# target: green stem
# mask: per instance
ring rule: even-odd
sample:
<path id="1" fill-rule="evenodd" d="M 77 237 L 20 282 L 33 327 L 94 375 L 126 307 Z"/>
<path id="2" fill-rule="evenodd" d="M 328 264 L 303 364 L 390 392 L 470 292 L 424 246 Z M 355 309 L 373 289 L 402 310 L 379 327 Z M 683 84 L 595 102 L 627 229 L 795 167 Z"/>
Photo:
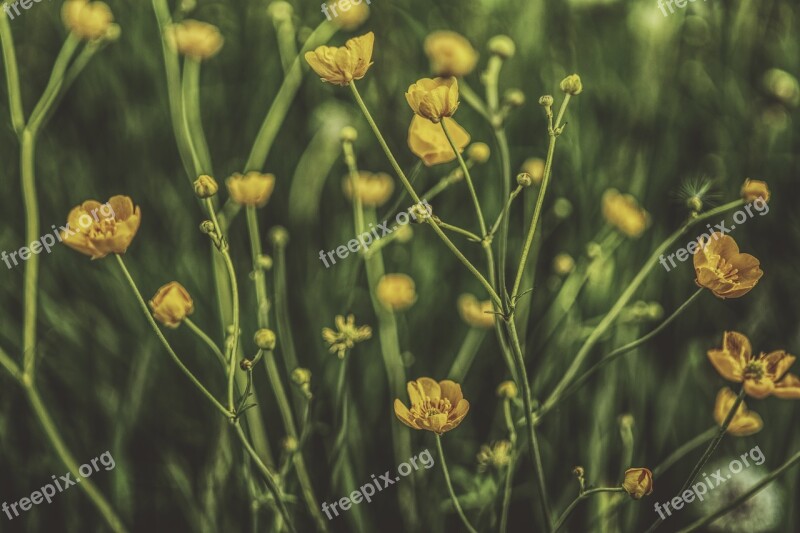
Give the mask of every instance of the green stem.
<path id="1" fill-rule="evenodd" d="M 482 238 L 469 231 L 464 229 L 444 222 L 440 220 L 437 222 L 438 226 L 444 229 L 457 233 L 466 237 L 472 241 L 477 242 L 481 242 Z"/>
<path id="2" fill-rule="evenodd" d="M 471 533 L 478 533 L 470 523 L 465 515 L 456 495 L 452 485 L 441 442 L 441 436 L 436 433 L 436 438 L 437 448 L 446 484 L 453 503 L 459 517 L 466 528 Z"/>
<path id="3" fill-rule="evenodd" d="M 473 203 L 478 218 L 481 235 L 486 236 L 486 227 L 484 218 L 478 197 L 468 168 L 460 152 L 453 141 L 446 125 L 446 119 L 443 118 L 440 122 L 443 131 L 453 151 L 457 158 L 460 167 L 464 175 Z"/>
<path id="4" fill-rule="evenodd" d="M 186 57 L 184 63 L 182 90 L 182 103 L 189 130 L 187 134 L 192 141 L 193 146 L 197 153 L 203 173 L 213 174 L 210 154 L 207 141 L 204 132 L 200 110 L 199 83 L 200 68 L 201 64 L 199 60 Z"/>
<path id="5" fill-rule="evenodd" d="M 511 403 L 510 399 L 506 398 L 503 403 L 503 407 L 504 417 L 509 434 L 509 438 L 512 450 L 510 462 L 507 468 L 504 484 L 503 497 L 499 533 L 505 533 L 507 529 L 508 515 L 510 504 L 513 478 L 517 453 L 517 436 L 511 412 Z"/>
<path id="6" fill-rule="evenodd" d="M 233 411 L 225 408 L 205 387 L 183 363 L 174 351 L 156 323 L 137 286 L 120 255 L 114 254 L 125 278 L 135 295 L 140 307 L 157 336 L 173 360 L 180 369 L 192 382 L 226 418 L 231 419 L 234 417 Z"/>
<path id="7" fill-rule="evenodd" d="M 739 506 L 756 494 L 784 472 L 800 462 L 800 452 L 798 452 L 782 465 L 768 474 L 746 492 L 718 510 L 700 519 L 681 530 L 677 533 L 689 533 L 697 530 L 704 526 L 713 522 L 717 519 Z"/>
<path id="8" fill-rule="evenodd" d="M 516 189 L 508 195 L 508 199 L 497 219 L 490 230 L 488 234 L 489 237 L 492 237 L 498 230 L 505 217 L 507 217 L 511 206 L 513 201 L 519 194 L 522 190 L 522 186 L 518 185 Z"/>
<path id="9" fill-rule="evenodd" d="M 20 82 L 13 38 L 7 16 L 0 16 L 0 44 L 2 44 L 3 60 L 5 68 L 7 87 L 12 126 L 17 135 L 21 135 L 22 131 L 25 126 L 24 110 L 21 97 Z"/>
<path id="10" fill-rule="evenodd" d="M 456 356 L 447 375 L 449 379 L 459 383 L 463 381 L 473 362 L 479 348 L 486 334 L 486 330 L 479 328 L 471 327 L 468 331 Z"/>
<path id="11" fill-rule="evenodd" d="M 594 494 L 608 492 L 623 492 L 625 489 L 621 487 L 603 487 L 599 488 L 591 489 L 582 493 L 572 501 L 562 515 L 561 515 L 556 523 L 553 531 L 556 533 L 564 524 L 566 520 L 578 504 L 581 501 Z"/>
<path id="12" fill-rule="evenodd" d="M 208 346 L 217 357 L 224 369 L 227 367 L 227 360 L 220 349 L 209 336 L 190 319 L 187 316 L 183 321 L 196 336 Z"/>
<path id="13" fill-rule="evenodd" d="M 53 69 L 47 85 L 30 116 L 28 124 L 26 127 L 36 135 L 40 129 L 46 115 L 58 97 L 63 87 L 65 73 L 68 67 L 71 58 L 74 52 L 81 41 L 71 32 L 67 37 L 54 63 Z"/>
<path id="14" fill-rule="evenodd" d="M 22 373 L 19 367 L 4 350 L 0 349 L 0 363 L 11 375 L 14 378 L 18 381 L 21 381 L 23 377 Z"/>
<path id="15" fill-rule="evenodd" d="M 39 254 L 32 254 L 25 265 L 24 284 L 23 355 L 23 372 L 32 378 L 35 368 L 36 342 L 37 300 L 39 261 Z M 39 212 L 34 171 L 35 157 L 35 135 L 26 127 L 21 134 L 21 171 L 23 199 L 26 217 L 26 243 L 31 243 L 38 239 L 40 234 Z"/>
<path id="16" fill-rule="evenodd" d="M 688 453 L 692 451 L 700 445 L 710 440 L 717 434 L 718 426 L 715 425 L 709 428 L 684 444 L 677 449 L 656 467 L 652 471 L 654 478 L 657 478 Z"/>

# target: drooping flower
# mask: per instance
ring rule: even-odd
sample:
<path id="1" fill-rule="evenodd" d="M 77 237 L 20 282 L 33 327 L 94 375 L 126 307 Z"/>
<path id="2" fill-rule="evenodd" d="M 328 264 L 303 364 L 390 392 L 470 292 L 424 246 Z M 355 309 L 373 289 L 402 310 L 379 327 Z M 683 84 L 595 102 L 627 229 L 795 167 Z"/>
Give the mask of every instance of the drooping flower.
<path id="1" fill-rule="evenodd" d="M 168 41 L 177 52 L 198 61 L 206 60 L 216 55 L 224 45 L 224 39 L 218 27 L 208 23 L 191 19 L 187 19 L 179 23 L 172 25 L 167 31 Z"/>
<path id="2" fill-rule="evenodd" d="M 457 427 L 464 418 L 469 410 L 470 404 L 463 396 L 460 385 L 450 380 L 446 380 L 439 382 L 427 377 L 422 377 L 407 383 L 407 389 L 411 406 L 407 407 L 397 398 L 394 402 L 395 415 L 405 424 L 414 429 L 431 431 L 440 435 Z"/>
<path id="3" fill-rule="evenodd" d="M 322 337 L 329 345 L 329 349 L 331 353 L 336 353 L 339 359 L 344 359 L 348 351 L 353 348 L 355 344 L 371 338 L 372 334 L 372 329 L 368 326 L 355 326 L 355 316 L 351 314 L 346 317 L 338 314 L 335 318 L 336 331 L 330 328 L 323 328 L 322 333 Z"/>
<path id="4" fill-rule="evenodd" d="M 408 137 L 408 145 L 412 152 L 421 159 L 426 166 L 430 166 L 453 161 L 456 157 L 440 125 L 414 114 L 409 128 Z M 462 152 L 469 143 L 470 135 L 453 118 L 444 118 L 445 123 L 456 147 Z"/>
<path id="5" fill-rule="evenodd" d="M 727 429 L 728 433 L 734 436 L 748 436 L 759 432 L 763 426 L 763 422 L 760 416 L 755 412 L 748 410 L 744 402 L 742 402 L 739 406 Z M 714 410 L 714 418 L 717 424 L 721 426 L 736 401 L 737 397 L 735 393 L 728 387 L 723 387 L 717 394 Z"/>
<path id="6" fill-rule="evenodd" d="M 381 304 L 388 309 L 395 311 L 401 311 L 410 308 L 416 301 L 417 298 L 414 280 L 405 274 L 395 273 L 391 273 L 383 276 L 379 281 L 376 288 L 376 297 Z"/>
<path id="7" fill-rule="evenodd" d="M 478 60 L 478 53 L 464 36 L 452 31 L 434 31 L 425 38 L 424 49 L 431 63 L 431 70 L 438 76 L 465 76 L 472 72 Z"/>
<path id="8" fill-rule="evenodd" d="M 434 79 L 424 77 L 411 85 L 405 95 L 408 103 L 414 113 L 435 123 L 439 123 L 444 117 L 451 117 L 457 109 L 459 104 L 458 79 L 451 77 L 446 78 L 438 77 Z"/>
<path id="9" fill-rule="evenodd" d="M 737 332 L 729 331 L 724 333 L 722 347 L 718 349 L 712 349 L 707 352 L 710 361 L 723 378 L 733 382 L 743 383 L 745 392 L 752 397 L 762 399 L 770 395 L 785 399 L 800 399 L 800 378 L 792 374 L 787 373 L 796 358 L 782 350 L 774 351 L 767 354 L 761 352 L 757 357 L 753 357 L 750 341 L 746 336 Z"/>
<path id="10" fill-rule="evenodd" d="M 88 2 L 88 0 L 69 0 L 63 4 L 62 11 L 62 18 L 66 28 L 73 32 L 80 38 L 86 40 L 94 40 L 105 36 L 108 31 L 111 27 L 113 20 L 113 14 L 110 8 L 106 3 L 99 1 Z"/>
<path id="11" fill-rule="evenodd" d="M 696 284 L 712 291 L 714 295 L 720 298 L 738 298 L 749 292 L 756 285 L 763 274 L 759 260 L 750 254 L 739 253 L 738 246 L 733 238 L 715 231 L 707 239 L 703 237 L 697 241 L 699 245 L 693 256 L 693 261 L 696 274 Z"/>
<path id="12" fill-rule="evenodd" d="M 172 281 L 159 288 L 154 296 L 149 302 L 150 307 L 156 320 L 171 328 L 177 328 L 184 319 L 194 311 L 194 306 L 193 301 L 187 290 L 180 283 Z"/>
<path id="13" fill-rule="evenodd" d="M 603 217 L 620 231 L 626 235 L 633 238 L 639 237 L 647 227 L 649 220 L 649 216 L 647 212 L 639 206 L 637 201 L 633 196 L 626 194 L 622 194 L 615 189 L 609 189 L 603 194 L 602 201 L 602 211 Z"/>
<path id="14" fill-rule="evenodd" d="M 770 192 L 766 182 L 758 180 L 754 180 L 747 178 L 743 184 L 740 193 L 743 200 L 748 203 L 760 198 L 765 202 L 768 202 L 770 198 Z"/>
<path id="15" fill-rule="evenodd" d="M 507 440 L 501 440 L 488 445 L 482 445 L 477 455 L 478 471 L 483 472 L 492 467 L 498 469 L 500 469 L 510 464 L 512 455 L 512 444 Z"/>
<path id="16" fill-rule="evenodd" d="M 458 299 L 457 305 L 459 313 L 463 321 L 472 327 L 483 329 L 488 329 L 494 327 L 494 310 L 491 300 L 479 301 L 473 294 L 462 294 Z"/>
<path id="17" fill-rule="evenodd" d="M 361 201 L 364 206 L 377 207 L 381 206 L 387 202 L 394 191 L 395 185 L 394 180 L 387 173 L 373 173 L 364 171 L 360 171 L 356 179 L 356 188 Z M 353 197 L 352 191 L 353 185 L 351 177 L 348 175 L 343 178 L 342 184 L 345 195 L 349 200 Z"/>
<path id="18" fill-rule="evenodd" d="M 130 197 L 121 195 L 117 195 L 110 198 L 106 204 L 101 204 L 94 200 L 88 200 L 73 208 L 68 215 L 68 230 L 60 232 L 62 239 L 65 244 L 77 251 L 90 256 L 94 259 L 102 258 L 111 253 L 124 254 L 138 230 L 141 219 L 140 207 L 134 205 Z M 106 214 L 106 207 L 110 213 Z"/>
<path id="19" fill-rule="evenodd" d="M 644 496 L 650 495 L 653 491 L 653 483 L 652 472 L 646 468 L 630 468 L 625 471 L 624 479 L 622 486 L 629 495 L 634 499 L 640 499 Z"/>
<path id="20" fill-rule="evenodd" d="M 313 70 L 318 74 L 323 81 L 343 86 L 347 85 L 353 80 L 362 79 L 372 64 L 371 60 L 374 42 L 374 35 L 372 31 L 364 35 L 347 40 L 344 47 L 319 46 L 313 51 L 307 52 L 304 57 Z"/>
<path id="21" fill-rule="evenodd" d="M 269 201 L 275 186 L 275 176 L 272 174 L 264 174 L 252 171 L 243 176 L 237 172 L 226 180 L 228 191 L 233 201 L 242 205 L 260 207 L 264 205 Z"/>

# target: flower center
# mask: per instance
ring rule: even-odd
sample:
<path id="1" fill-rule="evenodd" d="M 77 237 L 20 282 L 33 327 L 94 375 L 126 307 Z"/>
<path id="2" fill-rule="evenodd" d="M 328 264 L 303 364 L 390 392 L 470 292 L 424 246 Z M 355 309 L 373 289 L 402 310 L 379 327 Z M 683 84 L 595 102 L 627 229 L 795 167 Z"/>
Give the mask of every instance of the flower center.
<path id="1" fill-rule="evenodd" d="M 719 257 L 717 265 L 715 269 L 719 277 L 728 281 L 732 282 L 736 282 L 738 279 L 738 269 L 733 266 L 733 264 L 727 261 L 723 257 Z"/>
<path id="2" fill-rule="evenodd" d="M 115 218 L 110 217 L 108 218 L 103 218 L 93 223 L 88 230 L 88 238 L 95 239 L 110 238 L 115 234 L 117 222 Z"/>
<path id="3" fill-rule="evenodd" d="M 763 377 L 765 373 L 765 369 L 763 361 L 751 361 L 745 366 L 744 371 L 744 375 L 745 379 L 750 379 L 758 381 Z"/>
<path id="4" fill-rule="evenodd" d="M 411 411 L 414 416 L 425 419 L 442 414 L 448 414 L 452 408 L 450 401 L 446 398 L 441 398 L 436 401 L 426 397 L 423 402 L 412 406 Z"/>

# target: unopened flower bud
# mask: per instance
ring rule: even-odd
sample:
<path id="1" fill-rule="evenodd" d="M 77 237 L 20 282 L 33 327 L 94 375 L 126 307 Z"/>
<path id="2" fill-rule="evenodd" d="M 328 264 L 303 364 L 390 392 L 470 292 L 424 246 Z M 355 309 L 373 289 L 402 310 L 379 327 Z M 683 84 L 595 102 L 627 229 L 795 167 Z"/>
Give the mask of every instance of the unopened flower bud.
<path id="1" fill-rule="evenodd" d="M 249 359 L 245 358 L 240 361 L 240 365 L 241 370 L 246 371 L 251 370 L 253 366 L 253 362 Z"/>
<path id="2" fill-rule="evenodd" d="M 431 206 L 427 203 L 423 204 L 419 203 L 411 206 L 408 211 L 411 215 L 414 222 L 418 223 L 422 223 L 432 216 L 433 211 Z"/>
<path id="3" fill-rule="evenodd" d="M 498 387 L 496 392 L 499 397 L 507 399 L 513 399 L 517 397 L 518 393 L 518 389 L 515 383 L 510 380 L 508 380 L 501 383 Z"/>
<path id="4" fill-rule="evenodd" d="M 574 96 L 580 94 L 582 91 L 582 84 L 580 76 L 576 74 L 572 74 L 564 78 L 560 83 L 560 89 L 565 93 Z"/>
<path id="5" fill-rule="evenodd" d="M 489 159 L 491 152 L 489 146 L 485 143 L 481 142 L 477 142 L 472 144 L 468 147 L 467 152 L 468 157 L 476 163 L 480 164 L 485 163 Z"/>
<path id="6" fill-rule="evenodd" d="M 208 175 L 201 175 L 193 183 L 195 194 L 202 199 L 213 197 L 218 191 L 219 187 L 215 179 Z"/>
<path id="7" fill-rule="evenodd" d="M 271 242 L 276 246 L 286 246 L 289 241 L 289 236 L 288 232 L 284 227 L 280 226 L 275 226 L 270 230 L 269 235 Z"/>
<path id="8" fill-rule="evenodd" d="M 254 336 L 254 341 L 258 348 L 262 350 L 270 351 L 275 349 L 276 343 L 276 335 L 271 329 L 263 328 L 258 330 L 257 330 Z"/>
<path id="9" fill-rule="evenodd" d="M 498 35 L 491 38 L 488 43 L 488 47 L 491 53 L 500 57 L 503 59 L 510 59 L 515 53 L 515 45 L 513 41 L 510 37 L 503 35 Z"/>
<path id="10" fill-rule="evenodd" d="M 258 257 L 257 263 L 258 267 L 266 271 L 271 270 L 272 266 L 273 266 L 273 262 L 272 258 L 268 255 L 262 255 Z"/>
<path id="11" fill-rule="evenodd" d="M 266 10 L 275 23 L 290 20 L 293 15 L 293 7 L 287 2 L 281 0 L 272 2 Z"/>
<path id="12" fill-rule="evenodd" d="M 553 105 L 554 101 L 553 97 L 550 95 L 544 95 L 539 98 L 538 102 L 540 106 L 545 107 L 550 107 Z"/>
<path id="13" fill-rule="evenodd" d="M 310 371 L 306 368 L 298 367 L 292 371 L 291 377 L 295 384 L 300 385 L 305 385 L 310 383 L 312 375 Z"/>
<path id="14" fill-rule="evenodd" d="M 298 448 L 298 442 L 296 438 L 291 436 L 288 436 L 283 439 L 282 444 L 282 448 L 288 453 L 294 453 Z"/>
<path id="15" fill-rule="evenodd" d="M 356 142 L 358 134 L 356 129 L 351 126 L 346 126 L 342 128 L 340 133 L 340 137 L 343 142 Z"/>
<path id="16" fill-rule="evenodd" d="M 525 172 L 520 172 L 516 177 L 517 184 L 523 187 L 530 187 L 533 183 L 533 177 L 529 173 Z"/>
<path id="17" fill-rule="evenodd" d="M 201 231 L 206 234 L 210 234 L 215 233 L 215 226 L 213 222 L 209 220 L 205 220 L 199 226 Z"/>
<path id="18" fill-rule="evenodd" d="M 505 93 L 504 97 L 505 103 L 512 107 L 520 107 L 525 104 L 526 99 L 525 95 L 521 90 L 517 89 L 510 89 Z"/>
<path id="19" fill-rule="evenodd" d="M 686 204 L 687 208 L 694 212 L 701 212 L 703 205 L 702 199 L 697 195 L 693 195 L 687 199 Z"/>

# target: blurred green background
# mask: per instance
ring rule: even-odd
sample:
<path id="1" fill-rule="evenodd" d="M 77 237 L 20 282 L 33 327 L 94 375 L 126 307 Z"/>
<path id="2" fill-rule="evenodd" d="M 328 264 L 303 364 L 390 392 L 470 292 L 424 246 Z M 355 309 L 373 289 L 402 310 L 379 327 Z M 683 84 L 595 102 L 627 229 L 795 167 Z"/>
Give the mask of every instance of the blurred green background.
<path id="1" fill-rule="evenodd" d="M 681 445 L 713 425 L 713 401 L 723 382 L 704 355 L 729 329 L 748 334 L 756 351 L 800 352 L 797 264 L 800 230 L 798 202 L 799 5 L 790 1 L 697 1 L 665 18 L 654 1 L 372 1 L 370 19 L 354 33 L 338 32 L 332 42 L 375 31 L 374 64 L 358 87 L 404 169 L 416 163 L 405 142 L 412 113 L 402 96 L 409 84 L 431 73 L 421 45 L 430 30 L 449 29 L 465 34 L 482 56 L 468 83 L 480 93 L 488 38 L 503 33 L 515 40 L 517 53 L 502 67 L 500 89 L 522 89 L 528 102 L 507 121 L 513 174 L 528 157 L 544 157 L 548 142 L 545 116 L 536 102 L 542 93 L 562 97 L 557 84 L 567 74 L 579 72 L 585 91 L 570 103 L 545 207 L 530 319 L 523 333 L 535 400 L 548 395 L 587 335 L 655 249 L 688 215 L 681 192 L 696 182 L 712 184 L 706 207 L 734 200 L 745 177 L 767 181 L 772 192 L 769 214 L 751 219 L 732 234 L 743 250 L 759 258 L 765 275 L 750 295 L 726 302 L 706 293 L 661 335 L 607 367 L 542 422 L 539 430 L 548 491 L 558 513 L 578 494 L 571 470 L 579 464 L 595 486 L 616 485 L 627 466 L 655 466 Z M 93 477 L 132 531 L 249 531 L 253 526 L 241 452 L 228 427 L 179 373 L 148 327 L 111 258 L 95 262 L 62 246 L 41 257 L 38 384 L 58 426 L 79 462 L 110 450 L 118 466 Z M 142 226 L 124 258 L 146 297 L 173 278 L 186 286 L 196 302 L 195 321 L 221 343 L 207 240 L 196 228 L 204 217 L 182 169 L 171 128 L 159 32 L 150 3 L 108 0 L 123 36 L 94 58 L 68 93 L 38 142 L 36 166 L 42 229 L 64 223 L 69 209 L 86 199 L 128 194 L 142 210 Z M 337 358 L 328 352 L 319 332 L 339 314 L 355 313 L 358 323 L 377 327 L 359 258 L 351 257 L 325 270 L 317 255 L 354 237 L 351 207 L 343 195 L 339 132 L 346 124 L 358 127 L 358 163 L 363 170 L 392 172 L 347 89 L 323 84 L 304 65 L 304 81 L 262 170 L 277 175 L 275 194 L 259 215 L 267 253 L 272 253 L 266 235 L 277 224 L 289 229 L 287 263 L 290 318 L 300 363 L 312 370 L 314 431 L 304 449 L 318 500 L 330 502 L 347 494 L 332 474 Z M 226 42 L 219 56 L 202 64 L 202 115 L 218 181 L 242 169 L 256 133 L 283 77 L 268 1 L 200 1 L 190 16 L 219 26 Z M 459 317 L 455 300 L 465 291 L 486 298 L 480 286 L 426 226 L 415 226 L 413 240 L 383 249 L 388 272 L 404 272 L 415 279 L 419 301 L 397 319 L 408 377 L 445 378 L 469 328 Z M 473 407 L 462 425 L 443 439 L 456 490 L 477 527 L 487 531 L 497 512 L 498 472 L 477 473 L 475 457 L 482 443 L 507 438 L 495 386 L 508 377 L 493 331 L 488 332 L 461 387 Z M 396 465 L 389 428 L 395 423 L 377 333 L 350 355 L 348 380 L 352 407 L 347 435 L 358 485 Z M 0 501 L 17 501 L 65 470 L 49 446 L 20 389 L 5 373 L 0 380 Z M 41 2 L 12 22 L 27 116 L 40 95 L 65 35 L 57 2 Z M 567 528 L 576 531 L 643 531 L 656 516 L 651 505 L 673 498 L 702 450 L 698 448 L 655 481 L 655 494 L 640 502 L 629 502 L 609 521 L 595 520 L 609 500 L 598 498 L 582 503 Z M 766 457 L 765 472 L 798 450 L 800 414 L 791 400 L 746 400 L 764 418 L 764 429 L 752 437 L 725 439 L 714 457 L 724 461 L 759 445 Z M 17 141 L 10 124 L 5 82 L 0 87 L 0 251 L 25 246 Z M 651 226 L 640 238 L 623 240 L 610 257 L 596 262 L 588 250 L 603 226 L 600 197 L 609 186 L 631 193 L 651 215 Z M 80 490 L 69 490 L 10 523 L 0 516 L 0 531 L 104 531 L 102 518 Z M 503 199 L 499 165 L 489 125 L 463 101 L 456 118 L 473 136 L 493 147 L 492 159 L 472 172 L 489 221 L 495 219 Z M 438 466 L 415 474 L 422 531 L 459 531 Z M 393 486 L 371 502 L 330 523 L 334 531 L 405 531 Z M 634 299 L 659 304 L 666 317 L 696 289 L 689 262 L 667 273 L 657 265 Z M 0 345 L 20 357 L 23 268 L 0 269 Z M 243 344 L 249 353 L 256 321 L 244 216 L 231 226 L 231 246 L 243 291 Z M 514 484 L 509 531 L 541 530 L 531 466 L 524 454 Z M 220 397 L 226 384 L 207 350 L 182 327 L 166 334 L 188 365 Z M 773 531 L 798 531 L 798 469 L 780 476 L 766 504 L 779 516 Z M 565 280 L 552 269 L 552 258 L 566 252 L 591 274 L 561 321 L 552 305 Z M 651 330 L 659 321 L 625 314 L 592 352 L 589 362 Z M 436 214 L 461 227 L 476 227 L 466 189 L 461 183 L 435 199 Z M 535 199 L 536 189 L 527 190 L 511 216 L 509 276 L 513 274 Z M 255 383 L 272 447 L 278 456 L 284 430 L 263 370 L 258 369 Z M 301 37 L 324 19 L 316 2 L 292 3 Z M 711 510 L 696 502 L 668 520 L 660 530 L 673 531 Z M 421 170 L 416 182 L 423 191 L 456 166 L 452 163 Z M 619 416 L 633 415 L 631 465 L 624 461 Z M 435 450 L 432 434 L 413 432 L 412 451 Z M 296 509 L 301 532 L 313 528 L 298 495 Z M 463 244 L 470 261 L 484 265 L 479 247 Z M 566 217 L 552 212 L 557 197 L 573 207 Z M 267 510 L 260 509 L 258 531 L 272 527 Z"/>

